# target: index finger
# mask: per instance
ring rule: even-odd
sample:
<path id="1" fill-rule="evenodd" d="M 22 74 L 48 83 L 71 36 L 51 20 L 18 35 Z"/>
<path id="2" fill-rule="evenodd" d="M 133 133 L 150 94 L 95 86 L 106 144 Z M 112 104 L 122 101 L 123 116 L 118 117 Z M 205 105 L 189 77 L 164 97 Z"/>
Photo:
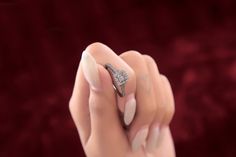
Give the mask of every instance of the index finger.
<path id="1" fill-rule="evenodd" d="M 104 66 L 108 63 L 118 70 L 124 70 L 128 75 L 128 79 L 125 85 L 125 91 L 126 95 L 123 97 L 118 96 L 117 98 L 117 102 L 119 110 L 122 112 L 129 113 L 124 115 L 124 120 L 127 126 L 131 122 L 134 116 L 136 108 L 136 101 L 135 104 L 131 102 L 131 105 L 124 105 L 131 101 L 128 100 L 134 100 L 134 94 L 136 90 L 136 80 L 135 73 L 131 67 L 124 61 L 111 49 L 107 46 L 101 43 L 94 43 L 90 45 L 85 49 L 85 50 L 93 56 L 98 64 L 100 64 Z M 132 106 L 130 107 L 126 107 L 124 106 Z"/>

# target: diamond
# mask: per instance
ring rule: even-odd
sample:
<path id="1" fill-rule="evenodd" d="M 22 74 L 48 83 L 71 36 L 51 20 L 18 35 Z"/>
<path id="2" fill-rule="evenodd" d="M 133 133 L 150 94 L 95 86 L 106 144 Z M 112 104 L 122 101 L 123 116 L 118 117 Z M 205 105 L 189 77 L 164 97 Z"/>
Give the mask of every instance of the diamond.
<path id="1" fill-rule="evenodd" d="M 120 86 L 121 85 L 125 84 L 128 79 L 128 76 L 126 72 L 122 70 L 122 71 L 117 70 L 117 72 L 114 76 L 115 82 L 118 83 L 116 84 Z"/>
<path id="2" fill-rule="evenodd" d="M 110 74 L 112 78 L 113 86 L 117 92 L 120 97 L 126 96 L 125 95 L 125 84 L 128 79 L 128 74 L 123 70 L 119 70 L 114 68 L 111 64 L 107 63 L 106 65 L 105 63 L 105 68 L 107 69 Z"/>

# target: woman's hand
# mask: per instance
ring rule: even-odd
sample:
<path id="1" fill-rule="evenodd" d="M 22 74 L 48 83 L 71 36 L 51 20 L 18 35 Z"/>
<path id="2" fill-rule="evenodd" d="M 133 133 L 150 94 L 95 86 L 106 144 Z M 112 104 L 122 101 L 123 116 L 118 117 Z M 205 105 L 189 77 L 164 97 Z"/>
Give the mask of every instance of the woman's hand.
<path id="1" fill-rule="evenodd" d="M 100 43 L 95 43 L 88 46 L 84 52 L 77 72 L 73 93 L 70 102 L 70 111 L 79 133 L 82 144 L 85 152 L 88 157 L 158 157 L 174 157 L 175 153 L 171 134 L 168 126 L 174 113 L 174 103 L 172 91 L 169 82 L 165 76 L 160 74 L 154 60 L 149 56 L 141 54 L 135 51 L 129 51 L 118 56 L 108 47 Z M 128 79 L 125 86 L 126 93 L 125 97 L 119 97 L 114 90 L 110 74 L 104 67 L 105 63 L 110 63 L 117 69 L 126 71 L 128 75 Z M 124 116 L 121 120 L 119 112 Z M 123 124 L 128 126 L 124 129 Z"/>

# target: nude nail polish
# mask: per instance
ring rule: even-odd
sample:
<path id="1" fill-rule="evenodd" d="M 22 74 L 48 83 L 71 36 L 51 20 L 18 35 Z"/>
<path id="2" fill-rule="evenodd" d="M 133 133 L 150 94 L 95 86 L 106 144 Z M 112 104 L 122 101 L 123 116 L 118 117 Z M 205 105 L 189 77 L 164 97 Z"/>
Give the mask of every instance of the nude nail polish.
<path id="1" fill-rule="evenodd" d="M 135 94 L 130 94 L 127 98 L 127 102 L 125 103 L 124 116 L 124 122 L 126 126 L 127 124 L 127 126 L 133 121 L 136 110 L 136 101 L 134 95 Z"/>
<path id="2" fill-rule="evenodd" d="M 144 127 L 146 128 L 143 128 L 137 132 L 132 142 L 132 150 L 135 151 L 136 151 L 144 144 L 148 134 L 148 127 Z"/>
<path id="3" fill-rule="evenodd" d="M 154 151 L 156 149 L 158 140 L 159 140 L 160 132 L 160 130 L 159 125 L 156 125 L 155 127 L 150 130 L 148 139 L 146 145 L 146 149 L 150 152 Z"/>
<path id="4" fill-rule="evenodd" d="M 93 56 L 89 53 L 85 51 L 84 51 L 82 55 L 82 67 L 84 75 L 87 81 L 92 89 L 97 90 L 99 89 L 101 84 L 100 81 L 98 67 L 96 61 Z"/>

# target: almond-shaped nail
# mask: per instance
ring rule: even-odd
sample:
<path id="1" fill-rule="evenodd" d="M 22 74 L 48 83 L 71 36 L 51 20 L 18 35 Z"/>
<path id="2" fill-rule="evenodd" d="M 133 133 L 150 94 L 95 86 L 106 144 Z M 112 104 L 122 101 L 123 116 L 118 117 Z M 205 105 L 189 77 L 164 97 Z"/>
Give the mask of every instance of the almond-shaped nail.
<path id="1" fill-rule="evenodd" d="M 124 122 L 126 126 L 127 124 L 127 126 L 133 121 L 136 110 L 136 101 L 134 95 L 135 94 L 130 94 L 127 98 L 127 100 L 125 104 L 124 115 Z"/>
<path id="2" fill-rule="evenodd" d="M 137 132 L 132 142 L 132 149 L 133 151 L 137 151 L 145 142 L 148 134 L 148 127 L 144 127 L 146 128 L 143 128 Z"/>
<path id="3" fill-rule="evenodd" d="M 89 53 L 85 51 L 84 51 L 82 55 L 82 67 L 84 75 L 89 84 L 92 89 L 97 90 L 100 88 L 100 83 L 101 85 L 100 81 L 98 67 L 96 61 L 93 56 Z"/>
<path id="4" fill-rule="evenodd" d="M 156 125 L 155 127 L 150 130 L 148 139 L 146 145 L 146 149 L 150 152 L 154 151 L 156 149 L 158 140 L 159 140 L 160 132 L 160 130 L 159 125 Z"/>

